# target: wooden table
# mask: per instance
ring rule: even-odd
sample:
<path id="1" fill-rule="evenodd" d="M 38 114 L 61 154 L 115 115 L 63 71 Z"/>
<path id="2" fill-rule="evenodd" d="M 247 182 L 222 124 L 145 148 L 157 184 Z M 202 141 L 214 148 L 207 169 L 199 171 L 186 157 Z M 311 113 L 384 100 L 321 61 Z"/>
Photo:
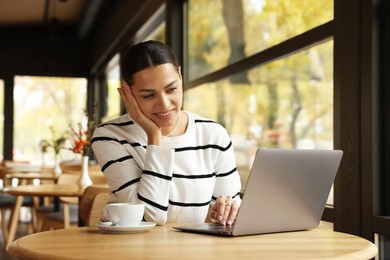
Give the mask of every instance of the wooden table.
<path id="1" fill-rule="evenodd" d="M 143 233 L 123 234 L 106 233 L 95 227 L 84 227 L 56 230 L 32 234 L 18 239 L 9 246 L 9 253 L 21 259 L 152 259 L 232 259 L 236 260 L 249 259 L 369 259 L 376 256 L 377 248 L 374 244 L 362 238 L 355 236 L 330 230 L 315 229 L 307 231 L 281 233 L 236 237 L 220 237 L 208 235 L 186 233 L 172 229 L 172 223 L 164 226 L 157 226 L 150 230 Z"/>
<path id="2" fill-rule="evenodd" d="M 9 173 L 5 175 L 5 178 L 10 179 L 16 178 L 20 180 L 20 181 L 25 180 L 30 181 L 35 179 L 44 180 L 51 180 L 54 182 L 56 182 L 59 176 L 55 176 L 54 174 L 48 173 L 39 173 L 33 172 L 23 173 L 17 172 L 19 173 Z M 25 183 L 26 182 L 21 182 L 20 185 L 24 185 Z"/>
<path id="3" fill-rule="evenodd" d="M 0 166 L 0 179 L 4 180 L 8 178 L 7 175 L 12 174 L 40 174 L 41 172 L 41 167 L 35 166 L 37 165 L 21 164 L 21 166 L 14 166 L 10 167 Z"/>
<path id="4" fill-rule="evenodd" d="M 43 184 L 38 186 L 32 185 L 25 185 L 9 188 L 5 188 L 4 191 L 6 193 L 17 196 L 15 205 L 11 219 L 9 229 L 8 236 L 5 243 L 5 248 L 7 249 L 11 242 L 14 240 L 15 234 L 19 220 L 20 210 L 22 206 L 24 196 L 32 196 L 55 197 L 78 197 L 80 198 L 83 194 L 84 189 L 80 188 L 77 184 Z"/>
<path id="5" fill-rule="evenodd" d="M 27 164 L 15 163 L 9 163 L 6 165 L 1 165 L 0 168 L 1 171 L 9 173 L 12 172 L 41 172 L 42 166 L 38 165 Z"/>

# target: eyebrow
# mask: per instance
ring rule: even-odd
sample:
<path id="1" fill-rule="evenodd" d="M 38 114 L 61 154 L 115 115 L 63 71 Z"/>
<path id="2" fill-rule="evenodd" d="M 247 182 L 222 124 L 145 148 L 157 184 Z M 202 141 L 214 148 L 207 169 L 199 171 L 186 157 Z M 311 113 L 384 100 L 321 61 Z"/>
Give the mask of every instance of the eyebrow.
<path id="1" fill-rule="evenodd" d="M 156 92 L 154 91 L 156 90 L 152 89 L 145 88 L 138 91 L 138 93 L 139 93 L 148 92 L 146 93 L 152 92 Z M 179 81 L 177 80 L 175 80 L 171 82 L 163 88 L 165 89 L 165 90 L 169 88 L 177 82 Z"/>

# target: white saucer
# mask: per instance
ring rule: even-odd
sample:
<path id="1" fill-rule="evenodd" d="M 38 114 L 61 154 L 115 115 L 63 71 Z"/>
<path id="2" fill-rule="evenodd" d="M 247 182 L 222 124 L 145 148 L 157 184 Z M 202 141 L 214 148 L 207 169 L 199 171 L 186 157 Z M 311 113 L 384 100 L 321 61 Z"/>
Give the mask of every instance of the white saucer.
<path id="1" fill-rule="evenodd" d="M 156 225 L 156 223 L 150 222 L 142 222 L 138 225 L 134 226 L 124 226 L 112 225 L 111 222 L 102 222 L 97 224 L 97 227 L 104 231 L 112 233 L 137 233 L 146 231 L 152 228 Z"/>

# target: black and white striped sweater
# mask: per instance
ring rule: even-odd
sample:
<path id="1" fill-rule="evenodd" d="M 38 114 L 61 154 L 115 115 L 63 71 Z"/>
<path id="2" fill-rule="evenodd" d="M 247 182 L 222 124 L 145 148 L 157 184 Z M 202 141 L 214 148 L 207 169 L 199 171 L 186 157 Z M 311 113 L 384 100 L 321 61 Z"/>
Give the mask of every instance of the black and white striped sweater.
<path id="1" fill-rule="evenodd" d="M 229 195 L 240 201 L 239 193 L 241 188 L 240 178 L 237 170 L 232 143 L 227 132 L 220 124 L 186 111 L 189 119 L 186 132 L 180 136 L 163 138 L 163 147 L 151 145 L 147 145 L 147 137 L 143 129 L 136 123 L 127 114 L 102 124 L 95 130 L 92 140 L 92 148 L 112 192 L 112 201 L 121 202 L 145 202 L 145 219 L 161 225 L 167 222 L 189 222 L 200 223 L 205 221 L 210 204 L 220 195 Z"/>

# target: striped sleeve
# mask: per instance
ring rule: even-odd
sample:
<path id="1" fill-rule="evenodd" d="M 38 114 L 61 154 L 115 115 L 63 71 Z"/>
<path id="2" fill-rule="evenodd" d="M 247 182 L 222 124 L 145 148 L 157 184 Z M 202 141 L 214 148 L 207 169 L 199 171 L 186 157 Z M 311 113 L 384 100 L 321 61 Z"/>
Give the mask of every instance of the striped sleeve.
<path id="1" fill-rule="evenodd" d="M 172 181 L 174 154 L 174 150 L 167 148 L 157 146 L 149 145 L 147 149 L 144 169 L 142 174 L 141 181 L 138 192 L 138 199 L 146 204 L 145 218 L 158 224 L 165 224 L 167 221 L 167 215 L 169 200 L 170 188 Z"/>
<path id="2" fill-rule="evenodd" d="M 219 142 L 223 144 L 222 147 L 225 147 L 218 154 L 215 164 L 216 178 L 217 176 L 213 194 L 212 203 L 214 203 L 217 198 L 222 195 L 226 196 L 230 196 L 237 201 L 241 202 L 240 194 L 241 188 L 241 180 L 239 174 L 237 170 L 235 156 L 233 146 L 230 137 L 225 129 L 221 127 L 219 136 L 220 140 Z"/>

